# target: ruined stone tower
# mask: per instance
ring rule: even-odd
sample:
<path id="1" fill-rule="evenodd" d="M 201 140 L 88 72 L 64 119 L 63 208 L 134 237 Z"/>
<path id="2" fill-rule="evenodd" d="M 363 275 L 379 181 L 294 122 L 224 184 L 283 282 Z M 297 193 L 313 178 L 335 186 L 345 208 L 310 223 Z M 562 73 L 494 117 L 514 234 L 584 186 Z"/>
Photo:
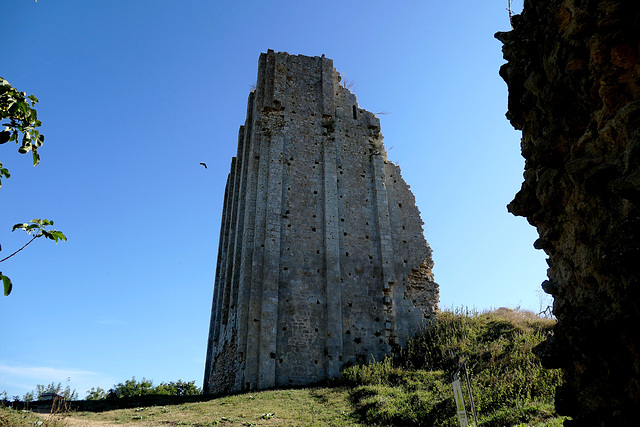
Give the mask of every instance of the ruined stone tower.
<path id="1" fill-rule="evenodd" d="M 399 167 L 387 161 L 378 119 L 371 113 L 359 108 L 355 96 L 340 84 L 340 78 L 330 59 L 271 52 L 260 55 L 256 89 L 249 96 L 246 121 L 239 131 L 237 156 L 233 158 L 226 186 L 204 380 L 205 394 L 312 383 L 337 376 L 343 364 L 383 358 L 395 345 L 402 345 L 433 316 L 438 300 L 438 286 L 433 282 L 431 251 L 423 236 L 422 223 L 412 192 L 402 178 Z"/>

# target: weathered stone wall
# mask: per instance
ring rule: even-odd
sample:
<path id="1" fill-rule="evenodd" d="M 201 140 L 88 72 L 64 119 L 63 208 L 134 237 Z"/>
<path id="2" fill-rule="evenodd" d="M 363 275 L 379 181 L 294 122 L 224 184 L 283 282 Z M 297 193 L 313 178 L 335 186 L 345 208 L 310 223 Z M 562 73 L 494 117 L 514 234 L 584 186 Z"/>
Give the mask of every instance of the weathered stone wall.
<path id="1" fill-rule="evenodd" d="M 226 188 L 204 384 L 206 394 L 241 390 L 307 384 L 337 376 L 343 364 L 362 362 L 373 357 L 380 359 L 396 345 L 402 345 L 434 315 L 438 300 L 438 286 L 433 282 L 431 251 L 423 236 L 422 223 L 415 201 L 397 166 L 386 160 L 379 121 L 373 114 L 359 108 L 355 96 L 340 84 L 340 77 L 328 58 L 297 56 L 270 51 L 260 56 L 256 90 L 249 95 L 246 123 L 240 128 L 237 155 L 233 160 Z"/>
<path id="2" fill-rule="evenodd" d="M 534 244 L 549 255 L 548 280 L 543 283 L 543 289 L 554 296 L 553 311 L 558 320 L 553 336 L 537 349 L 546 367 L 564 369 L 564 385 L 556 391 L 556 407 L 559 412 L 574 418 L 565 425 L 637 426 L 640 403 L 640 65 L 640 2 L 633 0 L 526 0 L 522 15 L 513 17 L 513 30 L 496 36 L 504 43 L 503 52 L 508 62 L 499 70 L 509 87 L 508 117 L 515 128 L 522 130 L 522 152 L 526 160 L 523 187 L 507 208 L 516 215 L 525 216 L 538 230 L 540 238 Z"/>

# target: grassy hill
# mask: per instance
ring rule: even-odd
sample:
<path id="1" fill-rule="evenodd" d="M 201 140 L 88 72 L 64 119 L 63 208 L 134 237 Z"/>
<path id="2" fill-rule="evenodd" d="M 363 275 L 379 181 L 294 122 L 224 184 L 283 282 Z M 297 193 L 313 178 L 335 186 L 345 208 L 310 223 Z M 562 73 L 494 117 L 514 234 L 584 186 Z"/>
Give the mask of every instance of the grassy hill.
<path id="1" fill-rule="evenodd" d="M 203 397 L 196 398 L 117 401 L 119 407 L 134 406 L 123 409 L 104 410 L 100 412 L 72 411 L 56 415 L 41 415 L 6 409 L 0 410 L 0 426 L 64 425 L 68 426 L 99 425 L 174 426 L 178 425 L 207 426 L 221 425 L 268 426 L 330 425 L 335 426 L 381 425 L 422 426 L 459 426 L 451 387 L 452 375 L 458 368 L 461 361 L 466 359 L 479 421 L 482 426 L 561 426 L 564 418 L 558 417 L 553 408 L 554 389 L 561 381 L 560 372 L 542 369 L 531 349 L 548 335 L 555 321 L 541 318 L 530 312 L 503 308 L 485 313 L 470 312 L 466 310 L 444 311 L 425 334 L 412 340 L 407 347 L 391 358 L 361 366 L 347 367 L 340 379 L 319 387 L 255 392 L 217 398 Z"/>

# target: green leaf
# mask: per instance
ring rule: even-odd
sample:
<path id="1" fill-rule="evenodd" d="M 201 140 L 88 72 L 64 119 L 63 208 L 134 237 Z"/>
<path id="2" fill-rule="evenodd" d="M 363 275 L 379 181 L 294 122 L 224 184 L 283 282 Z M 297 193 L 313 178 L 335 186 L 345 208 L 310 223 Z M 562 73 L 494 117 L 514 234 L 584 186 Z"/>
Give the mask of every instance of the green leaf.
<path id="1" fill-rule="evenodd" d="M 28 98 L 33 102 L 31 103 L 35 103 L 39 102 L 37 98 L 33 95 L 29 95 Z"/>
<path id="2" fill-rule="evenodd" d="M 4 296 L 8 296 L 11 293 L 12 289 L 12 284 L 10 279 L 6 276 L 1 274 L 0 272 L 0 277 L 3 283 L 4 289 Z"/>
<path id="3" fill-rule="evenodd" d="M 33 166 L 37 166 L 38 165 L 40 161 L 40 157 L 37 151 L 34 146 L 34 148 L 32 148 L 32 150 Z"/>
<path id="4" fill-rule="evenodd" d="M 12 231 L 14 231 L 18 229 L 25 229 L 30 225 L 26 223 L 18 223 L 13 226 Z"/>
<path id="5" fill-rule="evenodd" d="M 54 241 L 55 239 L 56 243 L 60 240 L 68 241 L 67 240 L 66 236 L 60 231 L 54 230 L 51 233 L 52 236 Z"/>
<path id="6" fill-rule="evenodd" d="M 4 143 L 8 142 L 11 137 L 11 132 L 10 132 L 6 130 L 1 132 L 0 133 L 0 144 L 4 144 Z"/>
<path id="7" fill-rule="evenodd" d="M 3 177 L 8 179 L 9 177 L 10 179 L 10 174 L 8 170 L 8 169 L 2 167 L 2 163 L 0 163 L 0 188 L 1 186 L 1 180 Z"/>

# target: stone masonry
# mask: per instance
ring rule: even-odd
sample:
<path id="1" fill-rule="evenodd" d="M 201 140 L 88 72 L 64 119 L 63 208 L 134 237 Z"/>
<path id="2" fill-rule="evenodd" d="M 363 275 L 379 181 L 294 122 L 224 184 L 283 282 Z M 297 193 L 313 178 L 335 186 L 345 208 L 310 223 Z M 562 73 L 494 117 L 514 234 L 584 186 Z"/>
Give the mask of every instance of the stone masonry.
<path id="1" fill-rule="evenodd" d="M 563 385 L 556 389 L 556 410 L 574 419 L 565 421 L 565 426 L 639 426 L 640 399 L 640 1 L 633 0 L 525 0 L 522 14 L 513 16 L 512 31 L 496 34 L 504 44 L 503 51 L 506 61 L 499 71 L 509 87 L 507 116 L 515 128 L 522 130 L 522 153 L 526 160 L 523 186 L 508 207 L 510 212 L 524 217 L 537 228 L 540 237 L 533 245 L 548 255 L 548 279 L 542 285 L 543 290 L 554 297 L 553 312 L 558 320 L 550 337 L 536 349 L 545 367 L 563 369 Z"/>
<path id="2" fill-rule="evenodd" d="M 413 195 L 401 176 L 400 168 L 387 160 L 378 117 L 358 107 L 356 97 L 342 85 L 331 59 L 271 52 L 260 54 L 256 89 L 249 94 L 246 123 L 239 130 L 237 157 L 233 157 L 225 192 L 203 392 L 215 394 L 280 386 L 304 385 L 336 377 L 344 365 L 380 359 L 420 330 L 436 314 L 439 288 L 433 280 L 431 250 L 423 237 L 422 222 Z"/>

